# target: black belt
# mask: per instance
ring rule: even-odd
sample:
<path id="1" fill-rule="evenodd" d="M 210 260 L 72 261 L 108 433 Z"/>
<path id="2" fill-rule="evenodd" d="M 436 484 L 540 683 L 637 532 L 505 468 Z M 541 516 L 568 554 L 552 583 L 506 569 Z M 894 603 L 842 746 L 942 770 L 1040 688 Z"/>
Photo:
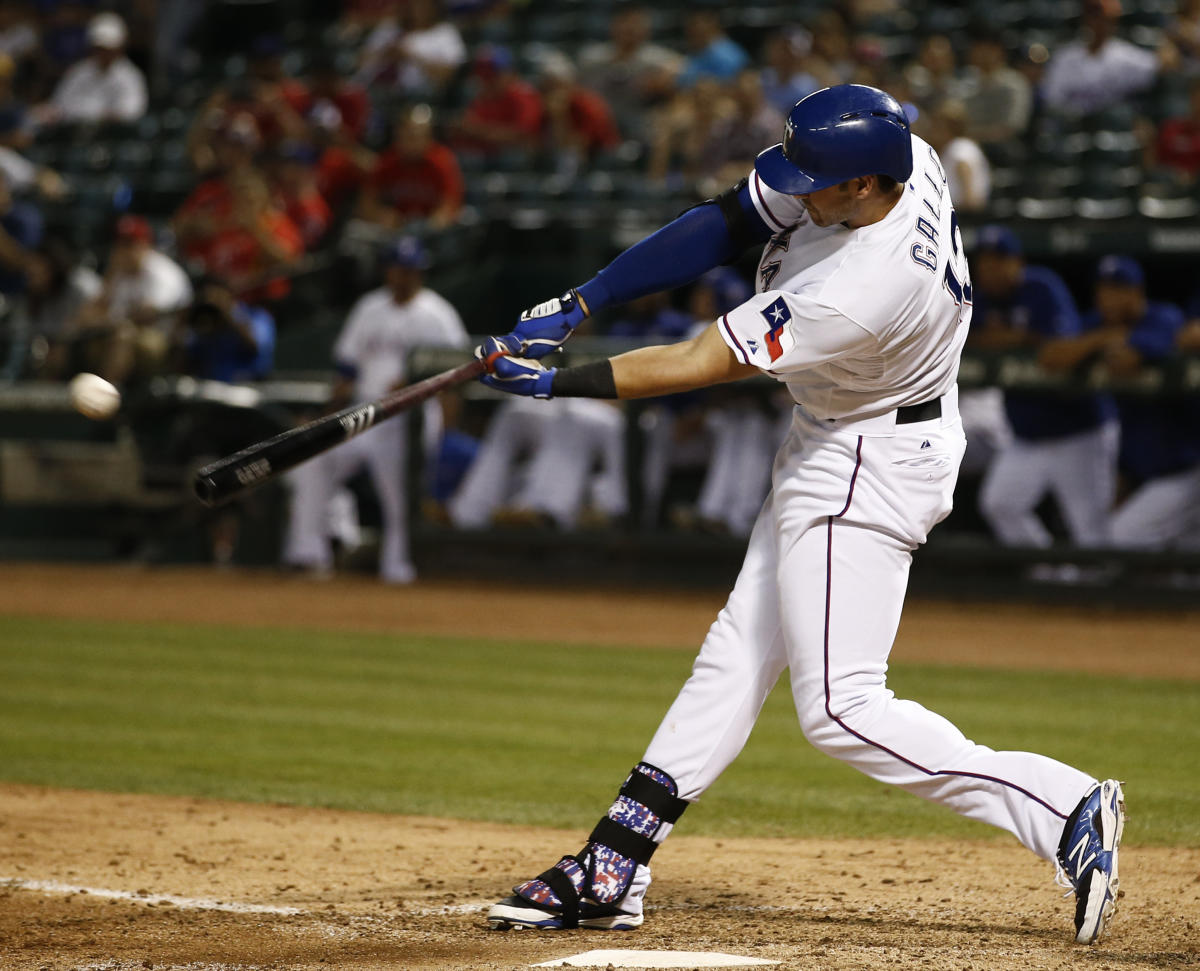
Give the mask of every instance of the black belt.
<path id="1" fill-rule="evenodd" d="M 942 416 L 941 399 L 939 398 L 921 404 L 899 407 L 896 412 L 896 424 L 907 424 L 938 419 Z"/>

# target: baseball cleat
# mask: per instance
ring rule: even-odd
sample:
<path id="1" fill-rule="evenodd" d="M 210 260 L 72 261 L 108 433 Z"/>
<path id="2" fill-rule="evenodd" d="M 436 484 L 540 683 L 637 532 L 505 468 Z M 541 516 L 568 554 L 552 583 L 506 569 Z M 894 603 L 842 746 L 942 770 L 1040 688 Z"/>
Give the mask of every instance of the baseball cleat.
<path id="1" fill-rule="evenodd" d="M 525 929 L 554 930 L 570 929 L 570 921 L 565 922 L 562 910 L 558 908 L 538 906 L 516 894 L 496 903 L 488 912 L 487 921 L 493 930 L 521 930 Z M 631 930 L 643 924 L 643 915 L 622 912 L 611 906 L 589 905 L 582 901 L 575 926 L 581 929 L 596 930 Z"/>
<path id="2" fill-rule="evenodd" d="M 1076 897 L 1076 942 L 1084 944 L 1094 943 L 1105 931 L 1116 907 L 1119 894 L 1118 851 L 1125 819 L 1123 791 L 1117 780 L 1105 780 L 1089 790 L 1066 822 L 1058 852 L 1058 863 Z"/>

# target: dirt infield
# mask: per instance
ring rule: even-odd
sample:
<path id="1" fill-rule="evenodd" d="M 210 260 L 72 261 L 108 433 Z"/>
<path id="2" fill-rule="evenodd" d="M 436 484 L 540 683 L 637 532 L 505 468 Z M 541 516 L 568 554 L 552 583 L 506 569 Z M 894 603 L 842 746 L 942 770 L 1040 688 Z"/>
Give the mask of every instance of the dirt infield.
<path id="1" fill-rule="evenodd" d="M 581 834 L 491 824 L 162 797 L 105 794 L 0 784 L 0 969 L 191 969 L 510 969 L 603 947 L 726 951 L 778 960 L 785 969 L 1107 969 L 1124 971 L 1200 966 L 1200 849 L 1127 848 L 1122 861 L 1123 904 L 1108 940 L 1085 950 L 1069 943 L 1070 902 L 1052 885 L 1050 870 L 1011 841 L 976 842 L 673 838 L 655 860 L 656 883 L 646 926 L 632 935 L 496 933 L 485 930 L 482 908 L 513 882 L 578 846 Z M 319 585 L 270 575 L 9 565 L 0 568 L 0 614 L 471 634 L 490 634 L 490 618 L 511 604 L 512 590 L 445 584 L 395 590 L 358 578 Z M 1200 678 L 1196 615 L 1142 616 L 1008 608 L 914 604 L 907 613 L 895 654 L 903 660 Z M 638 595 L 587 592 L 522 600 L 562 642 L 626 643 L 679 648 L 696 646 L 723 597 Z"/>

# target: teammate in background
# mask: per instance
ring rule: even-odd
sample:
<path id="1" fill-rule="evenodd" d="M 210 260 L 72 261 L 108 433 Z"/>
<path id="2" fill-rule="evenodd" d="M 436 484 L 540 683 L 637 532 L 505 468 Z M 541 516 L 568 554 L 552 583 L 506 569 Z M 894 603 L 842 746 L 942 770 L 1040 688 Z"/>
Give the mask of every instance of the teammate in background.
<path id="1" fill-rule="evenodd" d="M 1050 532 L 1034 511 L 1047 492 L 1055 497 L 1074 544 L 1085 547 L 1103 546 L 1108 540 L 1108 517 L 1115 494 L 1118 429 L 1115 407 L 1108 395 L 1066 395 L 1032 392 L 1005 392 L 1004 405 L 1013 438 L 996 455 L 982 483 L 979 498 L 981 511 L 999 541 L 1014 546 L 1047 547 L 1053 542 Z M 981 231 L 974 261 L 975 311 L 968 343 L 979 350 L 1038 349 L 1051 339 L 1076 337 L 1084 331 L 1074 302 L 1062 279 L 1046 267 L 1025 264 L 1018 238 L 1006 227 L 991 225 Z M 1043 359 L 1047 366 L 1060 371 L 1070 368 L 1052 357 Z"/>
<path id="2" fill-rule="evenodd" d="M 782 142 L 758 155 L 750 179 L 686 213 L 627 251 L 581 287 L 524 313 L 513 333 L 487 340 L 477 351 L 493 370 L 485 383 L 521 396 L 653 397 L 766 373 L 785 382 L 796 403 L 792 427 L 774 462 L 773 487 L 754 526 L 741 575 L 704 643 L 692 673 L 648 748 L 581 851 L 522 884 L 487 914 L 495 927 L 627 929 L 641 924 L 651 856 L 690 803 L 700 797 L 741 750 L 768 694 L 786 667 L 804 735 L 818 748 L 871 776 L 1010 832 L 1041 858 L 1056 862 L 1077 895 L 1076 940 L 1089 944 L 1101 934 L 1117 901 L 1117 849 L 1123 821 L 1121 788 L 1038 754 L 994 751 L 968 740 L 948 721 L 910 701 L 899 701 L 886 686 L 887 659 L 897 629 L 912 552 L 948 512 L 964 441 L 957 410 L 956 376 L 971 317 L 971 281 L 941 163 L 928 144 L 913 136 L 897 100 L 873 87 L 844 85 L 817 91 L 791 109 Z M 579 368 L 544 368 L 537 359 L 557 349 L 589 312 L 679 284 L 762 243 L 756 295 L 688 341 L 648 347 Z"/>
<path id="3" fill-rule="evenodd" d="M 1120 468 L 1133 491 L 1111 517 L 1111 542 L 1118 547 L 1152 549 L 1200 540 L 1200 410 L 1194 397 L 1186 396 L 1180 399 L 1126 395 L 1116 398 L 1121 420 Z M 1147 301 L 1142 267 L 1132 258 L 1112 255 L 1102 258 L 1097 267 L 1094 308 L 1085 318 L 1085 334 L 1048 343 L 1042 353 L 1044 363 L 1067 369 L 1099 357 L 1115 375 L 1133 375 L 1143 363 L 1157 363 L 1175 352 L 1184 333 L 1184 314 L 1173 304 Z"/>
<path id="4" fill-rule="evenodd" d="M 405 382 L 408 356 L 412 348 L 424 346 L 464 347 L 468 339 L 458 312 L 442 297 L 422 284 L 428 259 L 418 239 L 407 236 L 390 245 L 383 255 L 385 284 L 361 297 L 351 310 L 332 352 L 340 375 L 333 389 L 332 408 L 374 400 Z M 365 466 L 370 472 L 383 517 L 383 532 L 379 563 L 380 578 L 389 583 L 410 583 L 417 577 L 408 552 L 405 477 L 408 426 L 402 421 L 388 421 L 379 425 L 300 466 L 290 474 L 293 493 L 283 555 L 286 564 L 323 573 L 331 570 L 332 556 L 326 528 L 331 499 L 343 483 Z M 441 429 L 437 401 L 424 410 L 425 423 Z"/>

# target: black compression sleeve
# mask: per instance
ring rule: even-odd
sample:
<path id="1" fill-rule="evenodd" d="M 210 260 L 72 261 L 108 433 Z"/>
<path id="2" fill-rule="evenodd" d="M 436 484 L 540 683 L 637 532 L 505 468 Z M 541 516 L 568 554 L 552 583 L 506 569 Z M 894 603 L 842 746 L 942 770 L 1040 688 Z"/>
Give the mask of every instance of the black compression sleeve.
<path id="1" fill-rule="evenodd" d="M 617 399 L 617 393 L 611 359 L 598 361 L 573 367 L 556 369 L 551 386 L 551 392 L 553 397 L 580 397 Z"/>

